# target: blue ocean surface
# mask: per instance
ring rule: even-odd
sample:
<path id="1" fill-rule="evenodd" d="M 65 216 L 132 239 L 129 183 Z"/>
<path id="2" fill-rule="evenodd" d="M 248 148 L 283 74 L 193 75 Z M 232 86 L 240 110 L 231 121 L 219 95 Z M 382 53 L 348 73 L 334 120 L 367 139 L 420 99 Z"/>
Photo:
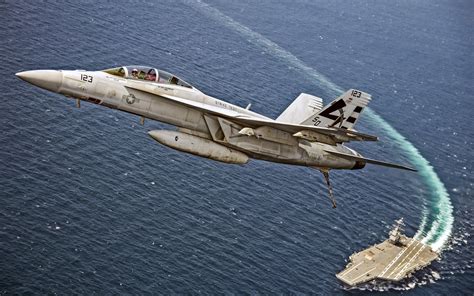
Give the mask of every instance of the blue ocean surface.
<path id="1" fill-rule="evenodd" d="M 473 214 L 473 161 L 474 63 L 473 2 L 468 0 L 324 1 L 295 0 L 255 1 L 186 0 L 180 1 L 12 1 L 0 1 L 0 94 L 0 294 L 283 294 L 362 295 L 380 291 L 388 295 L 472 295 L 474 289 Z M 331 172 L 339 207 L 332 210 L 320 172 L 306 168 L 253 160 L 245 166 L 229 165 L 179 152 L 158 144 L 146 134 L 151 129 L 173 129 L 169 125 L 148 120 L 142 127 L 137 116 L 86 103 L 78 110 L 72 100 L 32 86 L 14 77 L 16 72 L 35 69 L 80 69 L 97 70 L 128 64 L 149 65 L 175 73 L 205 93 L 243 107 L 252 102 L 252 110 L 276 118 L 301 91 L 321 97 L 328 103 L 346 89 L 355 88 L 371 93 L 373 99 L 357 128 L 362 132 L 380 136 L 380 142 L 348 145 L 368 157 L 410 164 L 420 171 L 415 173 L 368 165 L 364 170 Z M 352 253 L 384 240 L 394 220 L 404 216 L 407 234 L 421 239 L 441 253 L 440 260 L 401 283 L 346 288 L 335 277 Z"/>

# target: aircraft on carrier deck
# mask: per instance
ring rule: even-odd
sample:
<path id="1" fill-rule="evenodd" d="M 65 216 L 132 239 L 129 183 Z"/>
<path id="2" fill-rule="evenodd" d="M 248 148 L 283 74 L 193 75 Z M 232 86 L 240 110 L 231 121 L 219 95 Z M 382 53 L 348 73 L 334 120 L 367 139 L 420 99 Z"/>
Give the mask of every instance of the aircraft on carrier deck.
<path id="1" fill-rule="evenodd" d="M 82 100 L 127 112 L 140 116 L 142 125 L 146 118 L 163 122 L 176 126 L 178 130 L 152 130 L 148 134 L 159 143 L 181 151 L 227 163 L 244 164 L 251 158 L 281 163 L 306 166 L 320 170 L 323 174 L 328 187 L 330 198 L 335 209 L 336 205 L 329 177 L 329 170 L 334 169 L 362 169 L 367 163 L 409 170 L 415 170 L 406 166 L 366 158 L 342 144 L 352 141 L 376 141 L 378 137 L 360 133 L 353 129 L 362 112 L 371 99 L 370 95 L 359 90 L 351 89 L 323 108 L 322 98 L 302 93 L 275 120 L 251 111 L 249 106 L 242 108 L 212 97 L 205 94 L 178 77 L 165 71 L 153 67 L 135 66 L 123 66 L 99 71 L 73 70 L 35 70 L 16 73 L 18 77 L 36 86 L 77 99 L 75 104 L 79 107 Z"/>

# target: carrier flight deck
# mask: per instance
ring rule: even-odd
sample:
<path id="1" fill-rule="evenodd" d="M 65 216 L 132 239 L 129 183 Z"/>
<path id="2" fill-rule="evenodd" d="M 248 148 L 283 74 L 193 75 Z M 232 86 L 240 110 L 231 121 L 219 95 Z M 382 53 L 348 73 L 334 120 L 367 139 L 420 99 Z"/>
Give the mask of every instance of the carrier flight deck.
<path id="1" fill-rule="evenodd" d="M 401 219 L 394 225 L 394 229 L 390 231 L 389 238 L 383 242 L 350 256 L 350 261 L 344 270 L 336 275 L 339 280 L 350 286 L 355 286 L 359 284 L 373 280 L 382 280 L 396 282 L 408 277 L 414 272 L 428 265 L 434 260 L 438 258 L 438 254 L 427 245 L 416 239 L 407 237 L 401 233 L 401 228 L 403 224 L 403 220 Z"/>

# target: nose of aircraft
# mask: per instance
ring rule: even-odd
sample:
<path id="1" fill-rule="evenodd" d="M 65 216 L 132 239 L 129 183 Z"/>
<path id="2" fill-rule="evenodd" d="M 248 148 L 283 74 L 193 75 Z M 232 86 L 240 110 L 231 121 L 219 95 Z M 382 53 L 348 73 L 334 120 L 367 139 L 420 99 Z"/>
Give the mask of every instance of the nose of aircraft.
<path id="1" fill-rule="evenodd" d="M 31 71 L 27 71 L 16 73 L 16 76 L 32 84 L 37 86 L 57 93 L 61 85 L 63 76 L 61 71 L 53 70 L 33 70 Z"/>

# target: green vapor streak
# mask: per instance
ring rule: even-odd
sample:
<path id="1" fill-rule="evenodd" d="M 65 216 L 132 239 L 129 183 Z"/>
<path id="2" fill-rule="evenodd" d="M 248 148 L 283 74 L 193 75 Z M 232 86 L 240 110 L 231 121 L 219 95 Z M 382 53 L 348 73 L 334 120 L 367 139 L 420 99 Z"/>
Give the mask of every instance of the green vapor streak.
<path id="1" fill-rule="evenodd" d="M 432 246 L 433 250 L 440 250 L 448 240 L 451 234 L 454 220 L 453 215 L 453 208 L 447 191 L 444 185 L 436 173 L 434 169 L 414 145 L 403 137 L 403 136 L 371 109 L 367 109 L 366 112 L 372 122 L 377 124 L 381 128 L 385 135 L 397 143 L 413 165 L 419 170 L 419 173 L 427 186 L 429 191 L 429 199 L 430 203 L 428 213 L 432 219 L 431 225 L 426 225 L 426 214 L 423 218 L 419 230 L 415 236 Z M 425 226 L 429 227 L 425 231 Z"/>
<path id="2" fill-rule="evenodd" d="M 419 173 L 429 190 L 429 209 L 424 209 L 421 223 L 418 231 L 416 237 L 431 245 L 434 250 L 441 250 L 451 235 L 454 220 L 452 207 L 447 190 L 429 162 L 424 158 L 416 147 L 402 136 L 399 132 L 372 110 L 369 108 L 365 109 L 370 121 L 376 123 L 382 130 L 384 134 L 398 144 L 414 166 L 419 170 Z M 331 81 L 313 68 L 307 65 L 294 55 L 267 38 L 232 19 L 218 10 L 201 1 L 184 0 L 185 4 L 193 7 L 217 22 L 238 33 L 253 44 L 259 47 L 265 52 L 298 69 L 307 76 L 311 80 L 318 82 L 318 86 L 323 87 L 334 97 L 338 96 L 344 92 L 342 88 Z"/>

